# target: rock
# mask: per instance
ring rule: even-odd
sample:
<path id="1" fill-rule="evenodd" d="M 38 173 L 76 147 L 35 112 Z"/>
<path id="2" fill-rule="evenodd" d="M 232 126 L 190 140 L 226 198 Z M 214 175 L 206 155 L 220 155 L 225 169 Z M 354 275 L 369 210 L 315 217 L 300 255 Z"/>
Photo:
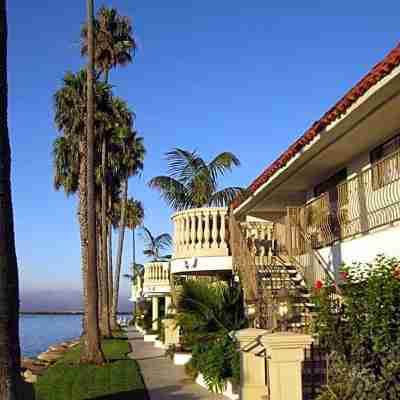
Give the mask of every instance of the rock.
<path id="1" fill-rule="evenodd" d="M 58 352 L 59 353 L 53 352 L 43 352 L 45 353 L 41 353 L 37 358 L 40 360 L 42 360 L 51 363 L 55 362 L 63 356 L 63 354 Z"/>
<path id="2" fill-rule="evenodd" d="M 23 375 L 25 382 L 30 383 L 36 383 L 37 381 L 37 375 L 33 374 L 28 368 L 24 373 Z"/>

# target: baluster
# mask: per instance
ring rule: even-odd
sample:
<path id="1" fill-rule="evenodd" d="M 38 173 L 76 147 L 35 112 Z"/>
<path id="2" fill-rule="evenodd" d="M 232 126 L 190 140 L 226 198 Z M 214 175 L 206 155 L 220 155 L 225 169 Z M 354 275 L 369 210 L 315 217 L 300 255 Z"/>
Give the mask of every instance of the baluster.
<path id="1" fill-rule="evenodd" d="M 202 249 L 203 245 L 203 236 L 204 238 L 203 231 L 203 214 L 201 210 L 200 210 L 197 216 L 197 243 L 196 248 L 198 249 Z"/>
<path id="2" fill-rule="evenodd" d="M 195 249 L 196 243 L 196 216 L 194 212 L 192 212 L 191 217 L 191 238 L 190 236 L 191 242 L 190 249 L 193 250 Z"/>
<path id="3" fill-rule="evenodd" d="M 182 215 L 179 215 L 178 222 L 178 233 L 179 251 L 179 255 L 181 255 L 184 248 L 184 220 Z"/>
<path id="4" fill-rule="evenodd" d="M 218 236 L 217 217 L 217 212 L 214 210 L 212 210 L 212 243 L 211 247 L 212 249 L 216 249 L 219 247 L 218 244 Z"/>
<path id="5" fill-rule="evenodd" d="M 205 214 L 204 212 L 205 218 L 204 237 L 204 248 L 209 249 L 210 247 L 210 214 L 209 210 L 205 210 Z"/>
<path id="6" fill-rule="evenodd" d="M 221 240 L 220 247 L 221 249 L 226 250 L 228 249 L 226 241 L 226 212 L 227 211 L 223 210 L 221 211 L 220 212 L 220 218 L 221 222 L 220 235 Z"/>
<path id="7" fill-rule="evenodd" d="M 190 216 L 191 215 L 187 214 L 184 216 L 185 222 L 185 255 L 189 253 L 188 252 L 190 247 Z"/>
<path id="8" fill-rule="evenodd" d="M 183 251 L 184 253 L 185 245 L 185 221 L 184 216 L 180 216 L 180 224 L 179 222 L 180 229 L 180 253 L 181 255 Z"/>
<path id="9" fill-rule="evenodd" d="M 259 226 L 258 227 L 260 239 L 261 240 L 263 244 L 260 249 L 260 261 L 261 265 L 264 265 L 265 263 L 265 256 L 267 256 L 268 252 L 267 254 L 265 243 L 266 238 L 265 225 L 261 223 L 257 225 Z"/>

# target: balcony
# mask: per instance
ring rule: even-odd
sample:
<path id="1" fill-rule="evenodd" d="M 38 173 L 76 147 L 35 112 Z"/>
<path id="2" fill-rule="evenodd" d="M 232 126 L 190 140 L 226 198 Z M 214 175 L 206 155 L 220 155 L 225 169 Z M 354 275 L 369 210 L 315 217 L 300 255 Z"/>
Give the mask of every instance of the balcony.
<path id="1" fill-rule="evenodd" d="M 170 269 L 169 262 L 151 262 L 145 264 L 144 277 L 143 292 L 144 298 L 152 295 L 161 295 L 170 293 L 171 289 L 170 284 Z"/>
<path id="2" fill-rule="evenodd" d="M 288 209 L 293 221 L 304 229 L 314 248 L 319 248 L 330 245 L 336 241 L 352 237 L 394 222 L 400 219 L 400 152 L 396 152 L 340 184 L 328 193 L 323 194 L 309 203 L 302 207 Z M 297 241 L 299 253 L 303 250 L 301 241 Z"/>
<path id="3" fill-rule="evenodd" d="M 228 227 L 227 208 L 215 208 L 205 208 L 191 209 L 178 212 L 173 215 L 172 219 L 174 227 L 174 251 L 171 272 L 176 273 L 178 272 L 183 273 L 213 271 L 230 271 L 232 268 L 232 262 L 229 244 L 229 234 Z"/>

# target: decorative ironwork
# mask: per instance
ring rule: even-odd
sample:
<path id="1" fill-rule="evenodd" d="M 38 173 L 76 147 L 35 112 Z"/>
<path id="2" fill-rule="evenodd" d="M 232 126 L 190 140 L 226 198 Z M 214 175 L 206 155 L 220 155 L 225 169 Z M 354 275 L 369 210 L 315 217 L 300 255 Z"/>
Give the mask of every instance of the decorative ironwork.
<path id="1" fill-rule="evenodd" d="M 320 350 L 318 346 L 312 343 L 307 349 L 306 347 L 304 355 L 305 356 L 302 367 L 302 378 L 303 400 L 314 400 L 317 396 L 320 388 L 327 383 L 327 361 L 326 354 Z"/>
<path id="2" fill-rule="evenodd" d="M 332 192 L 323 194 L 303 207 L 299 213 L 299 223 L 304 230 L 311 239 L 314 248 L 320 248 L 331 244 L 337 240 L 344 239 L 391 223 L 400 219 L 400 152 L 397 152 L 375 163 L 370 167 L 340 184 Z"/>

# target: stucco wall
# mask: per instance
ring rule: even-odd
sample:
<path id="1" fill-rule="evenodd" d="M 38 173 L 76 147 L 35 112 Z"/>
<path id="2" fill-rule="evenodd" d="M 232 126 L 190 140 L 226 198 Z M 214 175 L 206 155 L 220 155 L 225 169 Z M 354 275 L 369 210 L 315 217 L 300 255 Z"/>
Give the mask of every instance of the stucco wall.
<path id="1" fill-rule="evenodd" d="M 400 257 L 400 224 L 398 223 L 389 227 L 385 227 L 375 232 L 371 232 L 357 238 L 337 243 L 333 246 L 326 247 L 319 250 L 320 253 L 328 263 L 333 271 L 337 272 L 338 268 L 343 263 L 349 264 L 355 262 L 372 262 L 376 256 L 380 254 L 384 254 L 391 257 Z"/>

